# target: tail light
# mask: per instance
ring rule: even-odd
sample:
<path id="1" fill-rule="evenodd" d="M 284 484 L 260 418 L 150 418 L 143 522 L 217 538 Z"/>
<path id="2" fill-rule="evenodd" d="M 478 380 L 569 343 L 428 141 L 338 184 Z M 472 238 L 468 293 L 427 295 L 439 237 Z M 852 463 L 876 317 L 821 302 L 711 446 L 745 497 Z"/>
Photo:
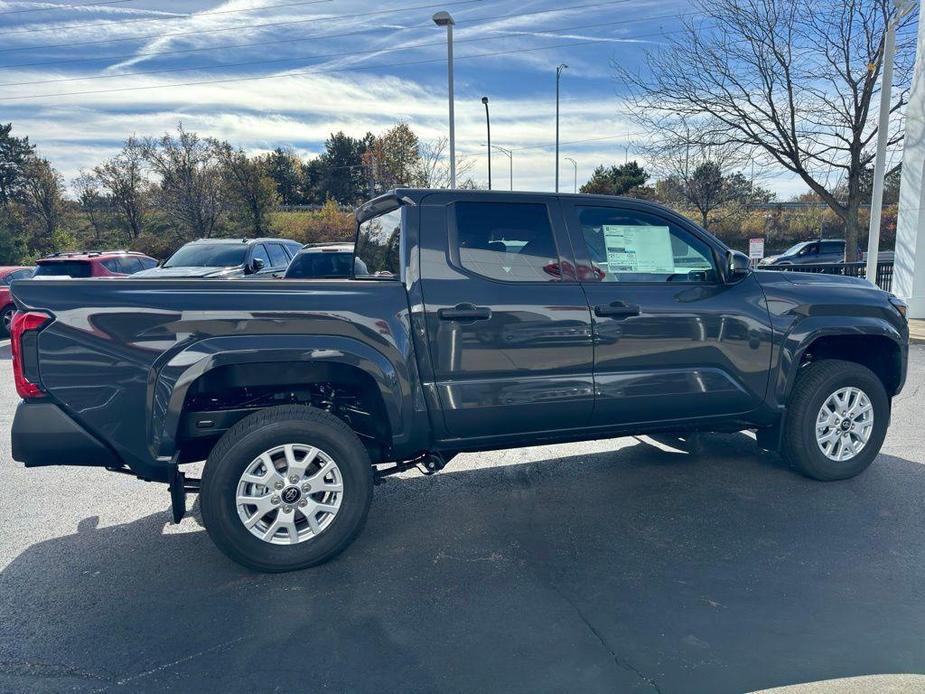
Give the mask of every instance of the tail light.
<path id="1" fill-rule="evenodd" d="M 38 332 L 50 319 L 49 315 L 39 312 L 15 312 L 10 328 L 12 361 L 15 386 L 20 397 L 26 399 L 43 397 L 45 394 L 39 385 L 37 340 Z"/>

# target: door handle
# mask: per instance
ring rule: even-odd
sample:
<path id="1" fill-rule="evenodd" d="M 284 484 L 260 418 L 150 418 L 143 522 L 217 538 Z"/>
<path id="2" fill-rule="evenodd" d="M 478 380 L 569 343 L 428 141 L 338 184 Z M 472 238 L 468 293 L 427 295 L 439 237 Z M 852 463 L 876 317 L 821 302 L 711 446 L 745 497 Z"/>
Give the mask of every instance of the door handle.
<path id="1" fill-rule="evenodd" d="M 453 308 L 444 308 L 437 311 L 438 319 L 443 320 L 461 322 L 472 322 L 490 319 L 492 314 L 491 309 L 487 307 L 478 307 L 472 304 L 467 303 L 458 305 Z"/>
<path id="2" fill-rule="evenodd" d="M 598 305 L 594 307 L 594 312 L 597 317 L 605 317 L 619 319 L 640 315 L 640 307 L 637 305 L 628 305 L 621 302 L 614 302 L 608 305 Z"/>

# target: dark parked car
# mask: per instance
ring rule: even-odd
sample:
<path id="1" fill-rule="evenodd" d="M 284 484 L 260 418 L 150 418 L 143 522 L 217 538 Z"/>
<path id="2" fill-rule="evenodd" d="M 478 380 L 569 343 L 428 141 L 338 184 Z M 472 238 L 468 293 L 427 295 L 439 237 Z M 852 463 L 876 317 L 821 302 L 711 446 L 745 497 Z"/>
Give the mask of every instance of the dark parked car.
<path id="1" fill-rule="evenodd" d="M 283 277 L 287 279 L 324 279 L 347 278 L 352 276 L 354 264 L 358 275 L 368 274 L 362 260 L 354 257 L 354 243 L 326 243 L 324 244 L 310 244 L 303 247 L 290 263 Z"/>
<path id="2" fill-rule="evenodd" d="M 0 337 L 4 337 L 9 335 L 9 330 L 15 308 L 10 292 L 9 287 L 10 283 L 15 279 L 27 279 L 32 277 L 35 267 L 15 266 L 0 266 Z"/>
<path id="3" fill-rule="evenodd" d="M 779 255 L 766 257 L 760 261 L 759 266 L 776 266 L 839 263 L 845 262 L 845 255 L 846 241 L 837 239 L 823 239 L 798 243 Z"/>
<path id="4" fill-rule="evenodd" d="M 366 519 L 375 481 L 403 470 L 439 471 L 456 453 L 667 431 L 755 429 L 759 447 L 779 452 L 803 474 L 823 481 L 856 476 L 874 460 L 886 435 L 892 401 L 905 382 L 908 346 L 905 303 L 861 279 L 831 275 L 752 271 L 747 259 L 680 215 L 650 202 L 602 196 L 401 189 L 359 207 L 356 254 L 366 269 L 349 280 L 235 281 L 216 289 L 210 281 L 14 282 L 13 369 L 21 402 L 12 427 L 12 456 L 27 465 L 94 465 L 168 484 L 177 520 L 186 512 L 184 493 L 199 492 L 202 517 L 212 539 L 229 557 L 256 570 L 283 571 L 324 563 L 351 543 Z M 202 480 L 185 478 L 181 465 L 206 460 Z"/>
<path id="5" fill-rule="evenodd" d="M 190 242 L 182 246 L 161 266 L 147 271 L 139 276 L 145 278 L 239 278 L 250 275 L 268 276 L 285 271 L 292 257 L 301 249 L 301 244 L 292 240 L 271 238 L 252 239 L 202 239 Z"/>
<path id="6" fill-rule="evenodd" d="M 101 277 L 123 277 L 135 274 L 158 265 L 156 260 L 142 253 L 120 250 L 111 251 L 84 251 L 56 253 L 39 260 L 33 276 L 38 277 L 65 277 L 78 278 Z"/>

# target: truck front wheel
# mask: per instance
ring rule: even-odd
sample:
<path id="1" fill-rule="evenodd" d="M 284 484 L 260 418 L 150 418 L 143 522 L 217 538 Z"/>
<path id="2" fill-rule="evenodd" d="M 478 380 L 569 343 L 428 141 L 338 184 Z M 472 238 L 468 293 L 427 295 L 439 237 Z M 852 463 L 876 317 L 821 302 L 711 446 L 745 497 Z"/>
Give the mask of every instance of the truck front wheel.
<path id="1" fill-rule="evenodd" d="M 281 572 L 307 568 L 327 561 L 347 547 L 361 530 L 370 506 L 373 485 L 372 468 L 366 449 L 352 430 L 341 420 L 323 411 L 304 406 L 292 405 L 264 409 L 238 422 L 224 434 L 212 450 L 204 468 L 200 496 L 202 516 L 210 537 L 227 556 L 244 566 L 266 572 Z"/>
<path id="2" fill-rule="evenodd" d="M 787 411 L 782 452 L 785 459 L 804 474 L 812 478 L 825 481 L 851 478 L 865 470 L 875 459 L 885 438 L 890 416 L 889 398 L 882 382 L 872 371 L 857 363 L 827 358 L 802 368 L 793 389 Z"/>

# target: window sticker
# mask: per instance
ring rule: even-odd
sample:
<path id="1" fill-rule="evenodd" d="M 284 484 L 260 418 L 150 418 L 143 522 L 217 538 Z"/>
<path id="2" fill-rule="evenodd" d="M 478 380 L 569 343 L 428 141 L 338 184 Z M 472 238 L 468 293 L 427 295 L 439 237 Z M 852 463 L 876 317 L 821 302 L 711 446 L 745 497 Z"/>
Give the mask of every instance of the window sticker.
<path id="1" fill-rule="evenodd" d="M 674 260 L 669 227 L 665 226 L 603 225 L 608 269 L 609 273 L 674 273 Z"/>

